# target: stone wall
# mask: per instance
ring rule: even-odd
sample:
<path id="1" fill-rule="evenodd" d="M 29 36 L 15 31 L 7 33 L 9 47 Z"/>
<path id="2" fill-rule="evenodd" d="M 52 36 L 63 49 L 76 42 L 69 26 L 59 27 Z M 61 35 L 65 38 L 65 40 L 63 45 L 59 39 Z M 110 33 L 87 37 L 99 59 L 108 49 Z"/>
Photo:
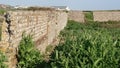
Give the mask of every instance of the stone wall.
<path id="1" fill-rule="evenodd" d="M 0 49 L 6 53 L 9 58 L 8 59 L 9 63 L 8 61 L 9 68 L 15 68 L 17 62 L 16 59 L 16 55 L 18 50 L 18 46 L 20 42 L 20 41 L 22 38 L 22 34 L 24 31 L 27 35 L 28 34 L 32 35 L 33 39 L 35 42 L 36 48 L 43 52 L 45 52 L 46 47 L 54 41 L 58 35 L 61 30 L 66 26 L 67 20 L 67 13 L 62 11 L 52 10 L 33 10 L 35 11 L 31 10 L 30 11 L 24 10 L 17 10 L 19 11 L 15 10 L 17 11 L 10 11 L 8 12 L 10 16 L 6 17 L 3 23 L 2 24 L 2 36 L 0 44 Z M 6 20 L 10 20 L 8 21 L 6 23 Z"/>
<path id="2" fill-rule="evenodd" d="M 97 21 L 101 22 L 108 21 L 120 21 L 120 11 L 93 11 L 93 21 Z M 72 20 L 83 23 L 84 21 L 85 23 L 85 13 L 82 11 L 69 11 L 68 17 L 70 21 L 71 20 Z"/>
<path id="3" fill-rule="evenodd" d="M 120 21 L 120 11 L 95 11 L 93 12 L 94 20 L 95 21 L 100 21 L 98 22 L 109 21 Z"/>
<path id="4" fill-rule="evenodd" d="M 0 50 L 7 55 L 8 59 L 9 62 L 7 63 L 9 66 L 9 68 L 15 68 L 17 62 L 16 57 L 16 55 L 18 50 L 18 46 L 22 38 L 22 34 L 24 31 L 27 35 L 29 34 L 33 36 L 33 39 L 35 43 L 37 49 L 43 52 L 45 52 L 46 47 L 53 42 L 54 42 L 60 32 L 66 25 L 67 21 L 67 13 L 62 11 L 52 10 L 47 9 L 45 10 L 28 10 L 30 11 L 24 10 L 8 11 L 8 12 L 10 16 L 6 17 L 1 17 L 2 23 L 0 23 L 0 25 L 2 28 L 2 34 L 0 44 Z M 93 11 L 94 21 L 110 21 L 108 20 L 115 21 L 120 21 L 120 12 L 118 11 Z M 80 22 L 85 22 L 84 19 L 84 13 L 81 11 L 71 11 L 68 13 L 69 15 L 69 20 L 74 20 Z M 9 21 L 6 21 L 7 20 Z"/>
<path id="5" fill-rule="evenodd" d="M 69 11 L 68 17 L 70 21 L 71 20 L 72 20 L 83 23 L 84 21 L 85 23 L 84 16 L 84 12 L 80 11 Z"/>

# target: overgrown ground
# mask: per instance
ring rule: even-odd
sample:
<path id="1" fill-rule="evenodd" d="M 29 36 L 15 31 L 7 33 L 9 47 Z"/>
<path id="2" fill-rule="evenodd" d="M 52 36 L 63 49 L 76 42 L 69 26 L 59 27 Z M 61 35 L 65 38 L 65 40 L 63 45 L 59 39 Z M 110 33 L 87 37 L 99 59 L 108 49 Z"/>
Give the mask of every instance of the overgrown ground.
<path id="1" fill-rule="evenodd" d="M 120 49 L 120 28 L 116 27 L 117 25 L 113 27 L 109 26 L 110 25 L 115 24 L 113 23 L 119 24 L 115 22 L 111 23 L 112 22 L 98 23 L 97 22 L 93 23 L 81 24 L 73 21 L 69 21 L 67 26 L 65 28 L 60 34 L 61 40 L 58 47 L 57 46 L 51 57 L 50 63 L 52 68 L 56 67 L 57 68 L 118 68 L 120 67 L 119 62 L 120 64 L 120 53 L 119 55 Z"/>
<path id="2" fill-rule="evenodd" d="M 59 38 L 60 36 L 60 42 L 56 48 L 55 48 L 54 52 L 50 55 L 50 59 L 49 62 L 44 62 L 39 65 L 43 68 L 120 68 L 120 34 L 120 27 L 117 27 L 119 23 L 120 22 L 106 22 L 102 23 L 95 22 L 91 23 L 81 24 L 77 22 L 73 21 L 68 21 L 68 23 L 64 30 L 62 31 L 61 32 Z M 115 26 L 110 26 L 110 25 L 114 25 Z"/>
<path id="3" fill-rule="evenodd" d="M 18 68 L 24 67 L 27 68 L 31 67 L 32 68 L 120 68 L 120 27 L 118 27 L 119 22 L 107 22 L 101 23 L 96 22 L 81 24 L 77 22 L 73 21 L 68 21 L 68 23 L 64 30 L 61 31 L 59 36 L 60 40 L 60 41 L 58 45 L 50 55 L 49 61 L 42 60 L 44 59 L 42 58 L 46 56 L 40 56 L 40 53 L 37 51 L 33 49 L 33 45 L 34 45 L 30 37 L 23 38 L 22 43 L 21 41 L 19 50 L 18 59 Z M 113 25 L 115 26 L 112 26 Z"/>

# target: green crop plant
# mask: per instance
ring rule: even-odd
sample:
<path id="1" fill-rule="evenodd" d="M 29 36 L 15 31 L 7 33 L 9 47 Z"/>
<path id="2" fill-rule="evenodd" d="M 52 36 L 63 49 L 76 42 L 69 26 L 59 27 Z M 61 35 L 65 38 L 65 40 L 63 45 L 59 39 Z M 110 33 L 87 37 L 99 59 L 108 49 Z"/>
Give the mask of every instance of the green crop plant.
<path id="1" fill-rule="evenodd" d="M 66 27 L 61 31 L 59 36 L 60 40 L 58 46 L 56 46 L 54 50 L 50 56 L 50 58 L 47 62 L 43 60 L 44 61 L 38 59 L 39 56 L 36 57 L 36 53 L 37 55 L 41 55 L 35 52 L 33 48 L 33 42 L 29 42 L 32 41 L 30 36 L 24 36 L 19 46 L 19 53 L 18 57 L 19 59 L 18 66 L 20 66 L 22 68 L 59 68 L 120 68 L 120 27 L 112 27 L 107 25 L 110 24 L 116 24 L 114 23 L 104 22 L 102 23 L 96 22 L 81 24 L 77 22 L 73 21 L 68 21 L 68 23 Z M 49 47 L 46 49 L 49 53 L 49 49 L 51 52 L 51 47 Z M 35 57 L 37 61 L 33 60 L 33 55 L 35 55 Z M 38 64 L 38 67 L 35 66 Z M 32 46 L 32 50 L 31 48 Z"/>
<path id="2" fill-rule="evenodd" d="M 49 63 L 51 67 L 49 68 L 119 68 L 120 66 L 120 37 L 119 32 L 120 34 L 120 28 L 118 28 L 115 32 L 114 29 L 116 28 L 109 29 L 111 28 L 106 28 L 101 26 L 100 23 L 96 23 L 84 24 L 77 23 L 74 21 L 69 21 L 67 25 L 63 31 L 61 31 L 60 36 L 60 42 L 58 46 L 56 47 L 54 51 L 51 55 L 51 59 L 50 59 Z M 64 43 L 62 42 L 61 41 L 64 41 Z"/>
<path id="3" fill-rule="evenodd" d="M 37 48 L 34 47 L 34 43 L 31 36 L 29 35 L 27 36 L 23 35 L 23 37 L 18 48 L 19 48 L 18 55 L 17 54 L 18 60 L 18 65 L 17 63 L 18 68 L 36 68 L 42 61 L 42 57 L 39 51 L 35 49 Z"/>

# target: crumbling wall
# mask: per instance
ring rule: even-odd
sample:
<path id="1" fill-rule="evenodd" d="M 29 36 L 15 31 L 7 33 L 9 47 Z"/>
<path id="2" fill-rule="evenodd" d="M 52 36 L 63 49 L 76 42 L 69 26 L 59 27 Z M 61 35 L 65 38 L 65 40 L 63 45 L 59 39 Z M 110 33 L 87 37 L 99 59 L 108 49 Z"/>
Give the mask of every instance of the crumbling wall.
<path id="1" fill-rule="evenodd" d="M 5 16 L 5 18 L 2 25 L 2 35 L 0 45 L 1 46 L 0 49 L 4 51 L 7 54 L 8 58 L 8 62 L 9 68 L 13 68 L 15 67 L 17 62 L 16 57 L 17 52 L 18 50 L 18 46 L 22 37 L 23 32 L 27 34 L 28 36 L 28 34 L 32 35 L 34 41 L 37 49 L 43 52 L 45 52 L 46 47 L 54 41 L 57 37 L 60 31 L 66 26 L 67 20 L 67 13 L 63 11 L 53 10 L 49 10 L 49 9 L 47 10 L 28 10 L 30 11 L 24 10 L 8 11 L 8 12 Z"/>

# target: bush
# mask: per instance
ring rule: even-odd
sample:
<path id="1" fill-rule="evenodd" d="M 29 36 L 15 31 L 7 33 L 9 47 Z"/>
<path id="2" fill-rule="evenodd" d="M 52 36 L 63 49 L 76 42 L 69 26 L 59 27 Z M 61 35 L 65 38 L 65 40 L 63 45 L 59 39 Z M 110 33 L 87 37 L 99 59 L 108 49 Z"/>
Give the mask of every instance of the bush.
<path id="1" fill-rule="evenodd" d="M 37 67 L 42 61 L 42 57 L 39 51 L 35 49 L 33 41 L 31 36 L 29 35 L 27 36 L 23 35 L 23 37 L 18 48 L 19 48 L 18 57 L 18 68 L 37 68 Z"/>

